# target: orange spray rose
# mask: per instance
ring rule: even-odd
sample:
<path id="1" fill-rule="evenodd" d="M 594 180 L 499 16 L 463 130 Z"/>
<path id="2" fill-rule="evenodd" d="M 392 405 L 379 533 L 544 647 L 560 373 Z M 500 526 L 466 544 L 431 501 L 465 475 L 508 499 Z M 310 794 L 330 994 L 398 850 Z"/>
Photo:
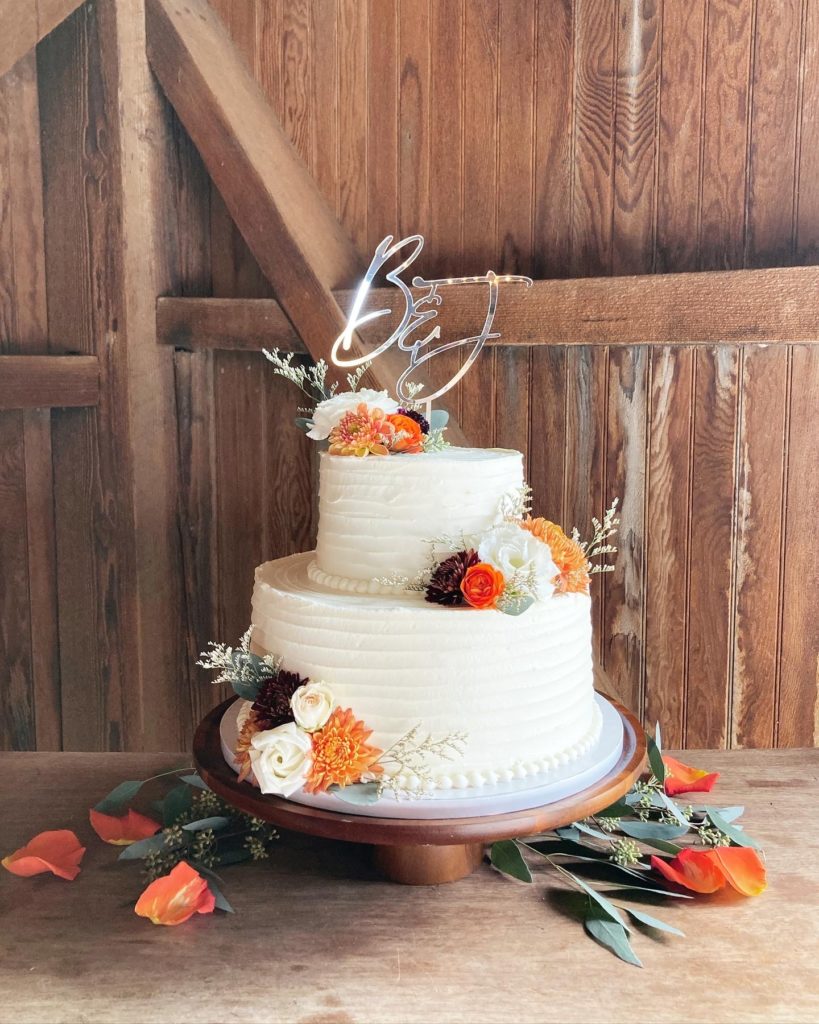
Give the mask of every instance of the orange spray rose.
<path id="1" fill-rule="evenodd" d="M 495 608 L 504 591 L 505 581 L 503 574 L 488 563 L 479 562 L 468 569 L 461 583 L 460 588 L 467 602 L 472 606 L 478 609 L 484 609 Z"/>
<path id="2" fill-rule="evenodd" d="M 387 415 L 387 419 L 395 429 L 395 436 L 390 445 L 391 452 L 410 454 L 422 452 L 424 436 L 418 423 L 410 417 L 401 413 Z"/>

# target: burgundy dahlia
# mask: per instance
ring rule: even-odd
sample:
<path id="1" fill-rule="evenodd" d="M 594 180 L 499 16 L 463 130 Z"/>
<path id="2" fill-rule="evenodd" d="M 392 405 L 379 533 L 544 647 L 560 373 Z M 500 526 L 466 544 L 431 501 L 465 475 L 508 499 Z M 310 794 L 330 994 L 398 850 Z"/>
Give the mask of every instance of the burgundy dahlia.
<path id="1" fill-rule="evenodd" d="M 251 709 L 256 713 L 260 730 L 269 730 L 294 720 L 290 703 L 292 696 L 299 687 L 309 682 L 308 678 L 301 678 L 297 673 L 281 670 L 276 675 L 264 682 Z"/>
<path id="2" fill-rule="evenodd" d="M 399 414 L 404 415 L 416 422 L 419 426 L 423 434 L 428 435 L 430 432 L 430 425 L 427 419 L 419 412 L 415 410 L 403 408 L 398 409 Z"/>
<path id="3" fill-rule="evenodd" d="M 480 561 L 478 553 L 471 549 L 453 554 L 439 563 L 433 572 L 425 594 L 426 601 L 449 606 L 454 606 L 462 604 L 464 600 L 460 587 L 468 569 Z"/>

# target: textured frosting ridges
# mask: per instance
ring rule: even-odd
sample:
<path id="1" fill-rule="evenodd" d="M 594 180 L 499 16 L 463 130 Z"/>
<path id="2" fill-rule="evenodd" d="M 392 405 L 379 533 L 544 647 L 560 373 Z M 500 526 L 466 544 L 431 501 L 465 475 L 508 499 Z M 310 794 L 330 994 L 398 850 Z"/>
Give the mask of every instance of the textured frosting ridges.
<path id="1" fill-rule="evenodd" d="M 496 611 L 445 608 L 397 596 L 354 595 L 329 590 L 309 580 L 307 569 L 312 552 L 264 564 L 257 571 L 253 599 L 253 642 L 256 649 L 281 654 L 288 669 L 330 684 L 341 707 L 349 707 L 374 730 L 371 742 L 385 750 L 416 724 L 437 737 L 456 731 L 469 734 L 464 756 L 453 763 L 442 761 L 433 766 L 432 774 L 436 788 L 465 788 L 539 775 L 584 753 L 596 741 L 601 723 L 593 701 L 590 600 L 585 594 L 560 595 L 532 606 L 522 616 L 510 617 Z"/>
<path id="2" fill-rule="evenodd" d="M 320 461 L 319 502 L 319 527 L 313 581 L 359 593 L 371 589 L 345 585 L 345 581 L 371 581 L 396 574 L 413 578 L 429 564 L 429 540 L 443 535 L 460 536 L 484 531 L 496 520 L 502 497 L 523 485 L 522 454 L 511 450 L 450 448 L 443 451 L 404 456 L 355 458 L 322 454 Z"/>

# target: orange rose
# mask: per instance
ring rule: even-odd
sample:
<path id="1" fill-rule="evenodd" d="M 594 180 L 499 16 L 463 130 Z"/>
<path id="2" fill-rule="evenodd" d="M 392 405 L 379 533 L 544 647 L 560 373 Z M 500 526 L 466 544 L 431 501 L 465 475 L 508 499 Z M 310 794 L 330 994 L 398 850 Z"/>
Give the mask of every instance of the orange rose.
<path id="1" fill-rule="evenodd" d="M 390 445 L 390 451 L 398 453 L 419 453 L 423 451 L 423 444 L 424 436 L 418 423 L 410 417 L 401 413 L 394 413 L 386 417 L 395 429 L 395 436 Z"/>
<path id="2" fill-rule="evenodd" d="M 495 608 L 499 599 L 503 593 L 505 585 L 505 580 L 503 574 L 488 563 L 479 562 L 468 569 L 460 585 L 460 589 L 468 603 L 474 607 L 480 609 Z"/>

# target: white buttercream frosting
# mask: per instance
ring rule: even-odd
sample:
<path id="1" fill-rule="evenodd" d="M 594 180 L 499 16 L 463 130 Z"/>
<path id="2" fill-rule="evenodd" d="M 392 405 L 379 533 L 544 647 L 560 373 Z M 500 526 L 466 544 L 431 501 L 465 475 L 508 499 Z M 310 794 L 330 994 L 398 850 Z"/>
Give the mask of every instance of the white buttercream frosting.
<path id="1" fill-rule="evenodd" d="M 359 458 L 322 453 L 320 461 L 318 537 L 313 569 L 309 572 L 313 582 L 354 593 L 383 593 L 389 591 L 375 581 L 398 574 L 412 579 L 429 564 L 429 541 L 445 535 L 454 537 L 480 535 L 498 520 L 502 498 L 523 485 L 522 454 L 506 449 L 466 449 L 453 447 L 439 452 Z"/>
<path id="2" fill-rule="evenodd" d="M 416 724 L 436 738 L 454 732 L 468 734 L 465 753 L 455 761 L 432 764 L 432 775 L 436 788 L 455 789 L 486 785 L 542 774 L 583 754 L 597 740 L 601 720 L 593 700 L 590 598 L 583 594 L 557 595 L 534 604 L 517 618 L 497 611 L 436 606 L 399 593 L 378 595 L 329 589 L 307 576 L 313 552 L 269 562 L 257 569 L 253 600 L 253 644 L 256 651 L 280 654 L 287 669 L 329 684 L 338 706 L 348 707 L 374 731 L 370 741 L 385 750 Z M 411 789 L 425 789 L 422 780 L 410 776 L 401 780 Z M 362 464 L 367 461 L 341 458 L 330 461 Z"/>

